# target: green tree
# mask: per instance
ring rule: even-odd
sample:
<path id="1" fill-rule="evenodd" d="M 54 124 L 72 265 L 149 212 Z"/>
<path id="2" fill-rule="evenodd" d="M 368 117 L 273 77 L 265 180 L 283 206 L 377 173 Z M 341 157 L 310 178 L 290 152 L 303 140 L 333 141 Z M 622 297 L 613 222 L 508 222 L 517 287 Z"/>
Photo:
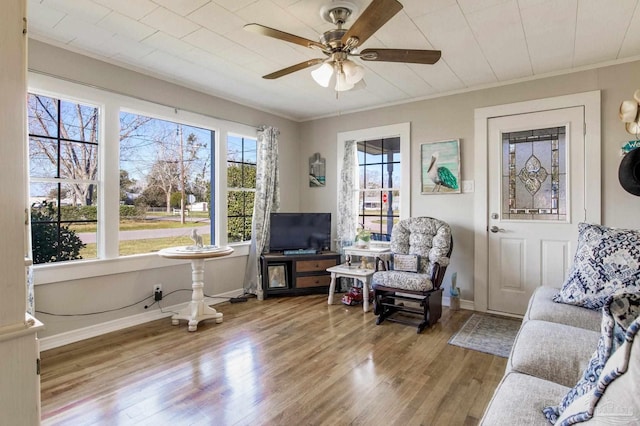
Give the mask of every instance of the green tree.
<path id="1" fill-rule="evenodd" d="M 139 197 L 135 200 L 134 205 L 138 206 L 159 207 L 166 207 L 166 197 L 163 191 L 159 187 L 155 186 L 151 186 L 143 190 Z"/>
<path id="2" fill-rule="evenodd" d="M 182 196 L 180 192 L 174 192 L 171 194 L 170 201 L 170 207 L 173 208 L 180 208 L 181 206 L 181 202 Z"/>
<path id="3" fill-rule="evenodd" d="M 256 166 L 250 164 L 232 163 L 227 166 L 227 209 L 228 221 L 227 226 L 228 240 L 231 242 L 236 242 L 249 240 L 251 236 L 251 225 L 255 193 L 245 189 L 255 189 L 256 183 Z"/>
<path id="4" fill-rule="evenodd" d="M 56 210 L 53 204 L 45 201 L 41 207 L 32 207 L 31 212 L 31 223 L 33 258 L 34 264 L 36 264 L 81 259 L 80 250 L 86 246 L 75 232 L 66 225 L 56 223 Z"/>

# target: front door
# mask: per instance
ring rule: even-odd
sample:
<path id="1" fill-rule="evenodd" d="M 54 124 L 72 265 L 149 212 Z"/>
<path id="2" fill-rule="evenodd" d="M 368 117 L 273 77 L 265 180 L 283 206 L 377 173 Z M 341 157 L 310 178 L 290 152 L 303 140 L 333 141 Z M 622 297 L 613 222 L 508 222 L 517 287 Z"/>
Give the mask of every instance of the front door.
<path id="1" fill-rule="evenodd" d="M 489 173 L 488 198 L 489 215 L 488 224 L 488 310 L 521 315 L 526 311 L 528 301 L 535 288 L 541 285 L 562 286 L 574 254 L 578 223 L 585 220 L 585 173 L 584 106 L 567 108 L 490 118 L 488 122 L 488 169 Z"/>

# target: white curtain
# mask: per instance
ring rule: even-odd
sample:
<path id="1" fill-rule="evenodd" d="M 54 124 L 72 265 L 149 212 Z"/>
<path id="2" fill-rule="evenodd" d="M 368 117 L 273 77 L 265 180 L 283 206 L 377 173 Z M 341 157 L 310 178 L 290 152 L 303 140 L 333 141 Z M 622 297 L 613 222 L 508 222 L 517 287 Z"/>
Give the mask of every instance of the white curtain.
<path id="1" fill-rule="evenodd" d="M 357 228 L 358 208 L 358 193 L 356 192 L 359 187 L 357 153 L 357 145 L 356 141 L 346 141 L 342 166 L 338 191 L 337 228 L 337 249 L 338 253 L 343 254 L 343 248 L 352 245 L 354 241 Z M 341 278 L 339 283 L 341 291 L 346 291 L 353 283 L 352 279 Z"/>
<path id="2" fill-rule="evenodd" d="M 259 271 L 259 261 L 261 253 L 267 248 L 270 232 L 270 214 L 279 210 L 280 201 L 278 155 L 278 139 L 279 131 L 276 127 L 263 126 L 258 129 L 257 142 L 258 142 L 257 153 L 256 188 L 252 221 L 252 237 L 244 281 L 244 293 L 249 294 L 255 294 L 259 300 L 263 300 L 263 291 Z"/>
<path id="3" fill-rule="evenodd" d="M 356 141 L 346 141 L 345 147 L 338 192 L 338 196 L 337 247 L 340 252 L 343 247 L 352 245 L 356 233 L 358 212 L 357 208 L 358 204 L 358 197 L 357 190 L 359 186 L 358 177 L 357 146 Z"/>

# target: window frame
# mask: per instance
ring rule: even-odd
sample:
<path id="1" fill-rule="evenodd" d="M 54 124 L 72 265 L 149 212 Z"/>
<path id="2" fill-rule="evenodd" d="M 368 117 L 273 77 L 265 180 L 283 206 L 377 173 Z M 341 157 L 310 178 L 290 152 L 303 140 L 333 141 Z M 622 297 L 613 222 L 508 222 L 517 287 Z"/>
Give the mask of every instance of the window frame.
<path id="1" fill-rule="evenodd" d="M 356 130 L 344 132 L 339 132 L 337 136 L 337 170 L 336 182 L 340 181 L 346 141 L 354 141 L 358 142 L 367 140 L 384 139 L 395 137 L 400 137 L 400 163 L 402 167 L 401 182 L 399 188 L 400 195 L 399 212 L 399 220 L 405 219 L 411 217 L 411 144 L 410 133 L 411 129 L 410 122 L 404 122 L 390 125 Z M 354 178 L 355 179 L 354 186 L 358 187 L 359 172 Z M 336 223 L 331 226 L 334 227 L 334 234 Z"/>
<path id="2" fill-rule="evenodd" d="M 62 206 L 60 192 L 56 195 L 57 207 L 57 219 L 52 221 L 37 222 L 44 224 L 56 224 L 59 239 L 61 226 L 77 223 L 95 223 L 97 229 L 100 225 L 101 220 L 100 213 L 100 205 L 102 186 L 102 182 L 100 178 L 101 168 L 101 146 L 104 142 L 104 137 L 101 132 L 103 128 L 102 121 L 104 110 L 101 104 L 93 102 L 62 96 L 46 94 L 40 91 L 33 91 L 29 90 L 28 95 L 47 97 L 58 103 L 57 131 L 57 136 L 53 137 L 42 134 L 32 134 L 29 130 L 29 126 L 27 122 L 27 138 L 26 145 L 27 156 L 26 160 L 27 168 L 26 176 L 27 182 L 27 208 L 31 210 L 31 183 L 52 184 L 57 186 L 58 190 L 64 185 L 75 184 L 94 185 L 97 194 L 96 203 L 96 220 L 73 220 L 61 218 L 61 210 Z M 96 123 L 98 130 L 98 139 L 94 142 L 63 138 L 60 133 L 61 121 L 61 106 L 63 102 L 96 109 L 98 113 Z M 97 172 L 96 179 L 76 179 L 59 176 L 60 168 L 60 147 L 65 142 L 76 144 L 85 144 L 94 146 L 96 150 L 97 162 Z M 56 166 L 58 177 L 33 177 L 30 165 L 30 146 L 32 138 L 43 138 L 55 142 L 58 148 L 58 162 Z M 77 260 L 49 262 L 43 264 L 73 262 Z M 29 235 L 33 234 L 31 230 L 33 222 L 29 219 Z M 33 242 L 29 240 L 29 248 Z M 29 257 L 33 256 L 30 251 Z"/>
<path id="3" fill-rule="evenodd" d="M 380 140 L 384 148 L 385 140 L 395 139 L 396 137 L 386 138 L 379 138 L 358 140 L 356 145 L 358 158 L 361 152 L 364 162 L 358 161 L 358 172 L 364 171 L 364 176 L 359 175 L 358 179 L 362 178 L 365 183 L 368 182 L 367 175 L 367 171 L 379 168 L 381 175 L 381 182 L 382 186 L 379 188 L 359 188 L 353 191 L 359 201 L 362 194 L 362 203 L 358 202 L 358 216 L 357 223 L 362 227 L 367 217 L 381 219 L 380 228 L 375 230 L 369 229 L 372 233 L 383 235 L 387 234 L 383 229 L 382 220 L 391 218 L 393 224 L 395 218 L 399 220 L 400 214 L 389 216 L 383 213 L 382 209 L 384 193 L 395 192 L 402 193 L 401 188 L 397 185 L 390 187 L 386 186 L 385 181 L 385 175 L 386 177 L 389 164 L 398 164 L 401 168 L 400 169 L 401 184 L 404 173 L 402 171 L 402 159 L 393 160 L 389 161 L 381 154 L 381 162 L 368 162 L 367 158 L 370 154 L 358 149 L 360 144 L 364 144 L 366 149 L 366 144 Z M 367 194 L 376 192 L 380 202 L 380 213 L 375 215 L 366 213 L 366 206 Z M 398 153 L 402 156 L 402 147 L 400 144 Z"/>
<path id="4" fill-rule="evenodd" d="M 102 136 L 98 154 L 99 160 L 98 182 L 101 189 L 99 194 L 98 210 L 97 251 L 99 258 L 34 265 L 34 278 L 37 285 L 158 268 L 173 264 L 182 264 L 179 260 L 166 260 L 161 266 L 156 253 L 147 253 L 120 257 L 117 234 L 119 230 L 119 160 L 120 110 L 209 129 L 215 131 L 212 152 L 214 172 L 212 176 L 212 189 L 217 196 L 212 202 L 212 216 L 214 225 L 215 244 L 233 246 L 235 250 L 231 257 L 248 255 L 249 241 L 227 244 L 226 229 L 226 143 L 220 143 L 226 140 L 228 134 L 256 134 L 255 127 L 223 120 L 202 114 L 179 109 L 102 89 L 33 72 L 28 72 L 28 92 L 94 106 L 100 108 L 99 129 Z M 27 190 L 25 203 L 28 207 L 29 195 Z M 30 178 L 25 169 L 25 180 Z"/>
<path id="5" fill-rule="evenodd" d="M 205 126 L 201 123 L 195 124 L 191 121 L 187 121 L 173 117 L 161 116 L 163 115 L 157 113 L 151 114 L 139 109 L 134 110 L 134 109 L 127 107 L 120 107 L 118 110 L 118 120 L 120 120 L 120 114 L 123 113 L 133 114 L 144 117 L 168 122 L 184 126 L 195 127 L 214 133 L 214 137 L 211 141 L 211 145 L 208 148 L 211 154 L 211 163 L 210 167 L 213 172 L 211 175 L 211 187 L 212 195 L 218 193 L 213 190 L 213 183 L 214 177 L 217 172 L 218 165 L 214 156 L 215 150 L 215 144 L 217 144 L 218 138 L 218 130 L 210 126 Z M 219 242 L 215 242 L 217 235 L 215 224 L 214 206 L 216 203 L 212 196 L 209 211 L 211 220 L 210 232 L 211 240 L 211 244 L 220 244 Z M 117 256 L 121 258 L 151 253 L 143 253 L 121 256 L 119 255 L 120 247 L 118 247 Z M 120 150 L 118 150 L 118 159 L 119 171 L 120 169 Z"/>
<path id="6" fill-rule="evenodd" d="M 229 137 L 242 138 L 242 161 L 230 161 L 228 157 L 226 158 L 225 165 L 225 176 L 229 176 L 226 174 L 229 162 L 242 165 L 251 165 L 257 167 L 257 159 L 258 143 L 257 136 L 251 136 L 233 133 L 232 131 L 227 134 L 226 143 L 228 148 Z M 250 163 L 244 161 L 245 157 L 245 140 L 247 139 L 255 141 L 256 157 L 256 164 Z M 230 190 L 235 191 L 255 194 L 256 190 L 255 185 L 253 188 L 244 186 L 240 187 L 229 187 L 227 183 L 227 191 L 225 200 L 228 208 L 228 194 Z M 245 214 L 241 216 L 233 216 L 233 217 L 246 219 L 248 217 L 252 219 L 253 213 L 253 209 L 249 214 Z M 234 244 L 250 243 L 250 239 L 247 240 L 243 239 L 242 241 L 231 243 Z M 225 228 L 227 239 L 229 231 L 227 222 L 227 227 Z M 230 217 L 227 210 L 227 220 Z M 243 208 L 247 206 L 244 204 Z"/>

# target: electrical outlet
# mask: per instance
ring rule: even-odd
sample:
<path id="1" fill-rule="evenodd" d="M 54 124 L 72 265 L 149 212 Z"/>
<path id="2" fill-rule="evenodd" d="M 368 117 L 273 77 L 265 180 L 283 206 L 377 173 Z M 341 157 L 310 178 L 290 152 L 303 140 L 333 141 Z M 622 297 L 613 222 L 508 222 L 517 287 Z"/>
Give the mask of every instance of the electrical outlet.
<path id="1" fill-rule="evenodd" d="M 153 288 L 154 300 L 157 301 L 161 301 L 162 299 L 162 285 L 160 284 L 155 284 Z"/>

